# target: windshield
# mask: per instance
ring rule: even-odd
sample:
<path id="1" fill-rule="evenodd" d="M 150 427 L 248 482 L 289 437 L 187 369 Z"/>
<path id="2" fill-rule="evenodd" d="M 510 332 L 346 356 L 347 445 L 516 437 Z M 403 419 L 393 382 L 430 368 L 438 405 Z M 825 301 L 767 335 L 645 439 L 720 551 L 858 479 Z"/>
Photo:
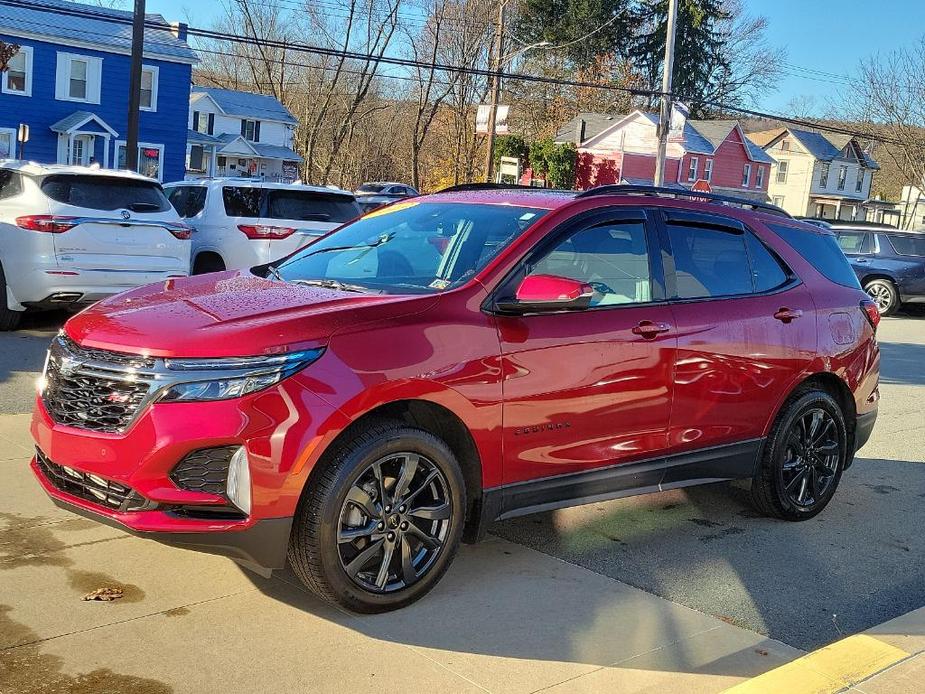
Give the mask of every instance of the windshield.
<path id="1" fill-rule="evenodd" d="M 437 292 L 464 283 L 483 267 L 502 249 L 548 211 L 539 209 L 487 204 L 404 202 L 374 212 L 326 236 L 267 270 L 267 276 L 294 282 L 327 282 L 392 294 Z"/>
<path id="2" fill-rule="evenodd" d="M 112 176 L 56 174 L 43 177 L 41 184 L 42 192 L 53 200 L 62 203 L 79 207 L 98 210 L 111 210 L 126 209 L 138 212 L 163 212 L 172 208 L 159 183 Z"/>
<path id="3" fill-rule="evenodd" d="M 383 184 L 378 184 L 368 183 L 360 186 L 358 190 L 359 192 L 363 192 L 376 193 L 381 192 L 386 186 Z"/>

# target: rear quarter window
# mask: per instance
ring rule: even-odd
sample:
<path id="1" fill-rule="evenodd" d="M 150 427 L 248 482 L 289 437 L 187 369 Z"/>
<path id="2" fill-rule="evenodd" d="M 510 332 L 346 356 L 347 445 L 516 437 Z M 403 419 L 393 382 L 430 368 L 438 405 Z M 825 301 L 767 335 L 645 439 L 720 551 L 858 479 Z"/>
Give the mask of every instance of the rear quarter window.
<path id="1" fill-rule="evenodd" d="M 203 210 L 206 198 L 207 189 L 203 186 L 178 186 L 169 189 L 167 192 L 168 199 L 176 210 L 181 218 L 189 218 L 194 217 Z"/>
<path id="2" fill-rule="evenodd" d="M 262 192 L 261 188 L 248 187 L 226 186 L 221 189 L 226 215 L 230 217 L 244 217 L 255 218 L 260 216 L 261 198 Z"/>
<path id="3" fill-rule="evenodd" d="M 897 254 L 906 256 L 925 257 L 925 234 L 921 238 L 913 236 L 888 235 L 889 240 Z"/>
<path id="4" fill-rule="evenodd" d="M 830 281 L 843 286 L 860 289 L 859 281 L 834 235 L 821 230 L 794 227 L 772 223 L 767 225 L 814 267 Z"/>
<path id="5" fill-rule="evenodd" d="M 55 174 L 44 177 L 41 181 L 40 188 L 47 197 L 57 202 L 84 208 L 109 211 L 123 209 L 146 213 L 167 211 L 172 208 L 159 183 L 109 176 L 91 176 Z"/>
<path id="6" fill-rule="evenodd" d="M 0 169 L 0 200 L 11 198 L 22 192 L 22 182 L 20 174 L 8 169 Z"/>

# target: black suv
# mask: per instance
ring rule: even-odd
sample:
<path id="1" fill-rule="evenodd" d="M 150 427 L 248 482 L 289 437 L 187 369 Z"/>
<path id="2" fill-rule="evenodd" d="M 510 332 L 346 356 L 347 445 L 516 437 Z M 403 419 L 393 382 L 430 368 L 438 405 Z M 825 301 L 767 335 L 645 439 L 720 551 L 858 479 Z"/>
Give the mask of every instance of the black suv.
<path id="1" fill-rule="evenodd" d="M 853 227 L 834 225 L 830 229 L 837 235 L 839 244 L 848 258 L 863 287 L 876 303 L 883 316 L 894 314 L 903 304 L 919 304 L 925 307 L 925 232 L 912 232 L 883 228 Z"/>

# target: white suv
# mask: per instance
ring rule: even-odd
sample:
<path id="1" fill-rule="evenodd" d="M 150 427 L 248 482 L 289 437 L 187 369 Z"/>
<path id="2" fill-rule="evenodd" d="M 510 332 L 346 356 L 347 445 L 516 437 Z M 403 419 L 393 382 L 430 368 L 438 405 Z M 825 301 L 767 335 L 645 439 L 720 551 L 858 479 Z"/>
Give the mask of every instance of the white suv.
<path id="1" fill-rule="evenodd" d="M 267 263 L 286 256 L 346 222 L 360 216 L 361 210 L 352 194 L 343 190 L 292 184 L 270 183 L 245 179 L 218 178 L 174 183 L 165 186 L 168 197 L 181 217 L 193 227 L 193 274 L 231 269 L 243 269 Z"/>
<path id="2" fill-rule="evenodd" d="M 179 219 L 158 182 L 131 172 L 106 170 L 95 167 L 48 165 L 0 159 L 0 330 L 14 330 L 23 312 L 29 308 L 75 308 L 131 288 L 190 274 L 190 228 Z"/>

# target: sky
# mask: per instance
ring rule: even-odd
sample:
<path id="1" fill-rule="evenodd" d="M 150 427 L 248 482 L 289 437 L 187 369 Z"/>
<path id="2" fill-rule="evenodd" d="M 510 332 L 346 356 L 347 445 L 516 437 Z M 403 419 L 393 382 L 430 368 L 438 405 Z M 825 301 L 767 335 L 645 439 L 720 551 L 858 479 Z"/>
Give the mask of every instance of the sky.
<path id="1" fill-rule="evenodd" d="M 789 115 L 788 107 L 794 99 L 809 101 L 817 115 L 826 115 L 837 109 L 842 91 L 850 88 L 846 81 L 855 70 L 860 60 L 879 53 L 884 54 L 898 47 L 912 45 L 925 35 L 925 0 L 743 0 L 749 13 L 763 15 L 768 19 L 767 43 L 786 50 L 784 70 L 776 90 L 763 97 L 757 105 L 760 110 Z M 193 26 L 208 26 L 222 5 L 214 0 L 147 0 L 147 11 L 160 13 L 171 20 L 189 21 Z"/>

